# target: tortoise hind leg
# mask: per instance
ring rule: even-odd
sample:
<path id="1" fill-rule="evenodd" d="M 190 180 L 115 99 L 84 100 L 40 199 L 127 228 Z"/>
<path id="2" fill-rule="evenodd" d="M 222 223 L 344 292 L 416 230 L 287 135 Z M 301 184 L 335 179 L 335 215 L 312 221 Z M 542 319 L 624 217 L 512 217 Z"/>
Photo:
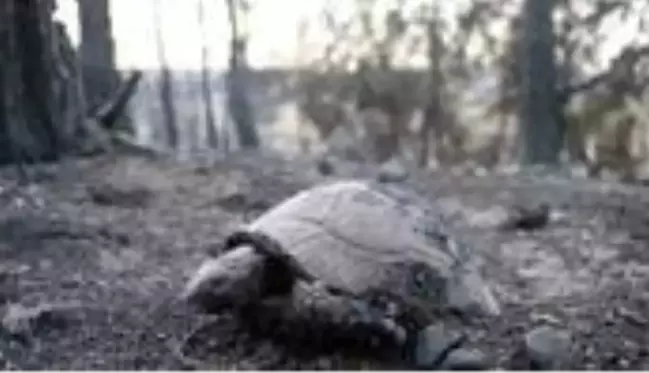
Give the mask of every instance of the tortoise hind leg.
<path id="1" fill-rule="evenodd" d="M 327 286 L 318 282 L 307 283 L 298 281 L 295 285 L 291 297 L 273 297 L 265 299 L 262 303 L 263 311 L 256 314 L 258 318 L 257 322 L 265 324 L 267 330 L 271 330 L 275 337 L 279 337 L 292 343 L 296 342 L 302 347 L 329 348 L 340 349 L 341 346 L 367 348 L 381 347 L 401 347 L 405 341 L 405 330 L 380 310 L 371 308 L 366 302 L 343 295 L 332 294 Z"/>

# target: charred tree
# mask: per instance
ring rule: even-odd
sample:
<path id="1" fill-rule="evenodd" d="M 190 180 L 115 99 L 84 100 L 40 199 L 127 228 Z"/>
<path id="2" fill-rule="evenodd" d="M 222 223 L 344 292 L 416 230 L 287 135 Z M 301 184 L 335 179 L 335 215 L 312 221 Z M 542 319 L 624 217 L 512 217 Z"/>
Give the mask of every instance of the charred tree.
<path id="1" fill-rule="evenodd" d="M 427 26 L 428 48 L 428 61 L 429 65 L 428 84 L 429 97 L 424 110 L 424 117 L 420 132 L 421 147 L 419 157 L 419 163 L 420 167 L 428 167 L 430 156 L 431 135 L 435 134 L 435 140 L 437 155 L 438 158 L 443 158 L 444 142 L 444 123 L 442 119 L 442 82 L 441 61 L 443 50 L 443 44 L 440 36 L 439 23 L 439 9 L 436 2 L 433 6 L 433 11 L 432 18 Z"/>
<path id="2" fill-rule="evenodd" d="M 21 94 L 22 86 L 19 78 L 21 67 L 20 59 L 18 54 L 16 32 L 14 22 L 16 10 L 13 0 L 0 3 L 0 53 L 3 57 L 0 61 L 0 147 L 0 164 L 15 163 L 21 180 L 27 179 L 24 167 L 23 151 L 26 151 L 20 146 L 16 129 L 25 128 L 25 119 L 21 104 Z"/>
<path id="3" fill-rule="evenodd" d="M 2 1 L 0 6 L 1 58 L 0 63 L 1 77 L 2 105 L 0 123 L 0 141 L 4 146 L 0 152 L 0 162 L 22 162 L 52 161 L 58 159 L 66 149 L 66 138 L 59 125 L 60 116 L 53 104 L 55 102 L 54 67 L 58 62 L 54 58 L 52 37 L 54 25 L 52 19 L 56 4 L 52 1 L 26 1 L 10 0 Z"/>
<path id="4" fill-rule="evenodd" d="M 159 0 L 154 3 L 154 19 L 156 40 L 156 44 L 158 55 L 158 60 L 160 64 L 160 97 L 162 109 L 164 126 L 166 131 L 167 145 L 173 149 L 177 149 L 179 145 L 179 137 L 177 125 L 177 115 L 173 97 L 173 92 L 171 72 L 169 68 L 165 53 L 164 42 L 162 37 L 160 9 L 161 5 Z"/>
<path id="5" fill-rule="evenodd" d="M 559 160 L 559 155 L 564 143 L 565 127 L 565 122 L 562 118 L 561 104 L 557 90 L 557 68 L 554 52 L 555 38 L 552 20 L 552 14 L 555 4 L 554 0 L 541 1 L 535 0 L 526 0 L 523 6 L 522 20 L 521 89 L 520 121 L 523 146 L 523 162 L 527 164 L 537 164 L 556 165 Z"/>
<path id="6" fill-rule="evenodd" d="M 227 2 L 231 32 L 229 68 L 227 79 L 228 111 L 234 123 L 238 136 L 240 146 L 246 148 L 256 148 L 260 146 L 260 141 L 250 100 L 248 86 L 246 81 L 249 76 L 248 66 L 246 61 L 247 41 L 245 36 L 241 36 L 239 30 L 237 12 L 238 5 L 235 0 L 226 0 Z"/>
<path id="7" fill-rule="evenodd" d="M 65 133 L 66 138 L 75 139 L 75 146 L 80 144 L 76 140 L 80 140 L 86 118 L 87 110 L 84 83 L 82 78 L 83 72 L 79 55 L 73 46 L 65 25 L 59 21 L 54 21 L 53 37 L 53 55 L 56 62 L 54 66 L 54 77 L 55 111 L 58 115 L 61 130 Z"/>
<path id="8" fill-rule="evenodd" d="M 56 2 L 47 0 L 13 0 L 0 2 L 0 163 L 17 163 L 23 179 L 25 175 L 22 165 L 28 162 L 55 161 L 69 153 L 83 154 L 94 138 L 91 123 L 98 122 L 108 127 L 124 108 L 127 98 L 121 100 L 119 105 L 111 105 L 115 110 L 100 110 L 99 117 L 88 117 L 87 113 L 81 63 L 78 53 L 73 47 L 64 25 L 52 17 L 56 9 Z"/>
<path id="9" fill-rule="evenodd" d="M 214 118 L 213 98 L 211 88 L 211 77 L 208 57 L 208 46 L 205 25 L 205 11 L 203 1 L 205 0 L 198 0 L 198 16 L 201 33 L 202 44 L 201 47 L 201 89 L 205 112 L 205 123 L 208 147 L 213 148 L 218 148 L 218 138 L 216 124 Z"/>
<path id="10" fill-rule="evenodd" d="M 116 69 L 114 41 L 112 35 L 112 25 L 110 15 L 109 0 L 77 0 L 81 38 L 79 50 L 86 98 L 89 111 L 93 112 L 112 95 L 119 85 L 119 75 Z"/>

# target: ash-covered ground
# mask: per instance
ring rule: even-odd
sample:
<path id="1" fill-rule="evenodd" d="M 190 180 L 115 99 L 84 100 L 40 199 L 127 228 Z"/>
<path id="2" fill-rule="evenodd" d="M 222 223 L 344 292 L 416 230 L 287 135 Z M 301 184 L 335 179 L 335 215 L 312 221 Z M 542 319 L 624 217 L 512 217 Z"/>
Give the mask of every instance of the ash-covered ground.
<path id="1" fill-rule="evenodd" d="M 0 170 L 0 256 L 0 296 L 4 302 L 0 336 L 0 360 L 4 369 L 172 369 L 209 368 L 337 368 L 388 367 L 377 357 L 356 358 L 343 351 L 302 356 L 264 339 L 256 339 L 239 331 L 228 331 L 228 319 L 222 320 L 223 327 L 191 342 L 184 339 L 207 320 L 175 301 L 187 278 L 214 245 L 232 229 L 299 190 L 325 179 L 314 164 L 249 154 L 235 154 L 209 165 L 195 166 L 168 161 L 121 157 L 85 160 L 59 166 L 39 166 L 30 170 L 36 184 L 17 190 L 11 168 Z M 649 189 L 581 180 L 562 180 L 548 177 L 486 176 L 455 175 L 444 170 L 414 176 L 407 182 L 426 194 L 447 218 L 459 238 L 476 248 L 483 271 L 503 306 L 503 315 L 470 330 L 471 344 L 484 353 L 492 368 L 524 368 L 519 357 L 526 334 L 542 323 L 569 331 L 575 338 L 566 368 L 585 369 L 649 369 L 649 308 Z M 549 223 L 536 230 L 503 230 L 498 227 L 513 206 L 547 203 L 551 211 Z M 331 178 L 372 176 L 371 167 L 337 167 Z M 214 353 L 197 353 L 209 343 L 219 344 Z"/>

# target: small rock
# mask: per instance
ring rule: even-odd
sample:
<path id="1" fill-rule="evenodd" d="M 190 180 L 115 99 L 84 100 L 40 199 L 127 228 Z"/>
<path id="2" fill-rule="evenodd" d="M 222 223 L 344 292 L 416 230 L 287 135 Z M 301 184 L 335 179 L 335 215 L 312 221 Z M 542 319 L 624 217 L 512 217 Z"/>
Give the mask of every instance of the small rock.
<path id="1" fill-rule="evenodd" d="M 225 210 L 231 212 L 243 212 L 245 213 L 255 211 L 264 211 L 271 207 L 270 203 L 262 198 L 253 195 L 249 192 L 237 191 L 219 198 L 214 202 Z"/>
<path id="2" fill-rule="evenodd" d="M 419 367 L 426 369 L 435 369 L 441 366 L 451 352 L 459 347 L 467 339 L 466 335 L 458 333 L 454 333 L 449 330 L 442 324 L 436 324 L 427 327 L 418 333 L 417 340 L 417 344 L 414 355 L 415 364 Z"/>
<path id="3" fill-rule="evenodd" d="M 20 276 L 24 271 L 21 270 L 25 267 L 22 266 L 17 268 L 3 267 L 0 268 L 0 303 L 7 303 L 17 301 L 20 297 L 19 290 Z"/>
<path id="4" fill-rule="evenodd" d="M 407 170 L 405 166 L 400 162 L 394 158 L 382 164 L 380 168 L 376 179 L 380 182 L 401 182 L 406 180 L 409 175 Z"/>
<path id="5" fill-rule="evenodd" d="M 116 206 L 130 208 L 146 207 L 154 197 L 154 192 L 144 186 L 123 187 L 107 184 L 95 186 L 88 186 L 87 191 L 92 201 L 97 205 L 110 206 Z"/>
<path id="6" fill-rule="evenodd" d="M 201 165 L 197 166 L 193 169 L 194 173 L 198 175 L 205 176 L 209 175 L 214 169 L 213 167 L 206 165 Z"/>
<path id="7" fill-rule="evenodd" d="M 20 304 L 11 304 L 7 306 L 4 317 L 2 318 L 1 325 L 5 330 L 14 335 L 30 335 L 42 327 L 53 328 L 57 328 L 64 327 L 69 320 L 67 312 L 80 306 L 76 304 L 43 304 L 31 307 L 27 307 Z"/>
<path id="8" fill-rule="evenodd" d="M 335 171 L 334 166 L 332 160 L 331 160 L 326 157 L 324 157 L 317 161 L 316 166 L 317 169 L 320 174 L 324 176 L 332 175 Z"/>
<path id="9" fill-rule="evenodd" d="M 556 370 L 566 363 L 568 358 L 571 354 L 573 342 L 571 333 L 551 326 L 540 326 L 527 333 L 525 340 L 526 353 L 530 361 L 530 368 L 537 370 Z"/>
<path id="10" fill-rule="evenodd" d="M 553 326 L 558 326 L 562 325 L 562 321 L 556 316 L 552 314 L 548 313 L 532 313 L 534 314 L 530 315 L 530 320 L 534 323 Z"/>
<path id="11" fill-rule="evenodd" d="M 616 313 L 625 321 L 630 324 L 638 327 L 642 327 L 646 326 L 649 322 L 641 313 L 622 306 L 616 307 Z"/>
<path id="12" fill-rule="evenodd" d="M 550 206 L 546 203 L 542 203 L 533 207 L 517 206 L 510 214 L 509 218 L 502 224 L 501 229 L 504 230 L 522 230 L 529 231 L 544 228 L 549 223 L 550 217 Z"/>
<path id="13" fill-rule="evenodd" d="M 484 353 L 476 349 L 465 349 L 462 348 L 451 351 L 441 367 L 442 370 L 488 370 L 488 359 Z"/>

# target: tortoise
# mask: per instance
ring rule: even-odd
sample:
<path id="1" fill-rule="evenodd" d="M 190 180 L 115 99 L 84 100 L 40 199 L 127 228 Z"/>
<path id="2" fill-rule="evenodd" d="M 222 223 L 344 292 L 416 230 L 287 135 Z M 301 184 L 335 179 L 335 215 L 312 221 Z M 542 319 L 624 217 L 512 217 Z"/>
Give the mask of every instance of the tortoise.
<path id="1" fill-rule="evenodd" d="M 352 179 L 323 183 L 299 192 L 228 236 L 219 252 L 206 260 L 196 271 L 188 282 L 181 298 L 208 313 L 217 313 L 226 309 L 239 311 L 248 318 L 275 316 L 275 321 L 297 319 L 326 335 L 335 332 L 364 340 L 393 342 L 406 360 L 419 368 L 424 364 L 415 357 L 420 332 L 439 319 L 439 311 L 445 309 L 468 314 L 499 315 L 500 306 L 477 270 L 471 263 L 471 252 L 449 233 L 427 201 L 405 186 L 371 180 Z M 312 329 L 305 336 L 315 339 Z M 291 327 L 290 331 L 296 333 L 299 328 Z M 280 324 L 268 321 L 272 327 Z"/>

